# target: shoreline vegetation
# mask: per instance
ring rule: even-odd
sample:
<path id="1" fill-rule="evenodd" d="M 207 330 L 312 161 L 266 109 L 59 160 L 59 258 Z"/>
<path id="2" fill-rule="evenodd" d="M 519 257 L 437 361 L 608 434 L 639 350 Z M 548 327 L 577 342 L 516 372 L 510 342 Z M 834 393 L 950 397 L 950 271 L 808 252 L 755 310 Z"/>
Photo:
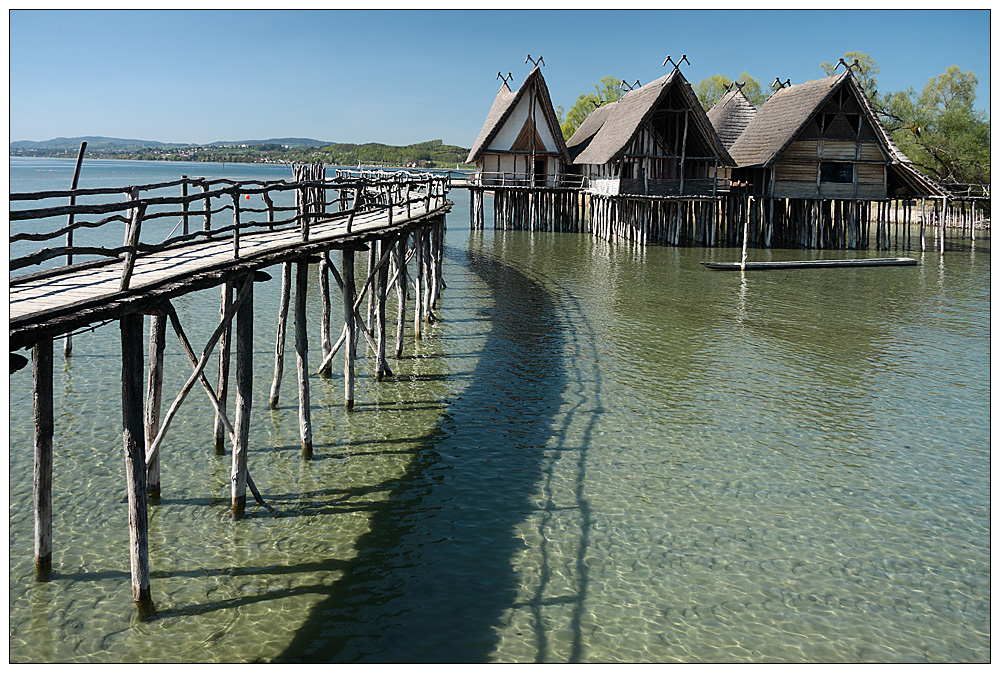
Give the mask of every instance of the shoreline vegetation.
<path id="1" fill-rule="evenodd" d="M 75 158 L 81 142 L 87 141 L 87 157 L 93 159 L 112 159 L 260 164 L 284 164 L 321 162 L 327 165 L 377 167 L 388 168 L 467 169 L 474 168 L 474 164 L 465 164 L 469 149 L 445 144 L 440 139 L 404 146 L 396 146 L 377 143 L 355 144 L 292 138 L 257 141 L 220 142 L 204 145 L 159 143 L 155 141 L 132 140 L 98 137 L 60 138 L 41 142 L 21 141 L 10 143 L 10 157 Z"/>

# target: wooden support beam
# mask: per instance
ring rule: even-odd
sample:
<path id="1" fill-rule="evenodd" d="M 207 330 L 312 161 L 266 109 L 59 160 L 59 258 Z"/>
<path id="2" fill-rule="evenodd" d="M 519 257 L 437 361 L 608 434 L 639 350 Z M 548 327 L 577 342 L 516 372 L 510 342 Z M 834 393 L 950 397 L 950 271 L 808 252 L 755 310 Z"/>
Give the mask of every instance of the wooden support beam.
<path id="1" fill-rule="evenodd" d="M 375 310 L 376 332 L 377 339 L 375 377 L 376 381 L 380 381 L 388 369 L 385 356 L 386 346 L 386 323 L 385 308 L 389 269 L 389 264 L 383 263 L 379 265 L 378 276 L 376 283 L 375 300 L 376 305 Z M 387 255 L 393 248 L 392 241 L 387 238 L 380 241 L 379 247 L 386 250 Z"/>
<path id="2" fill-rule="evenodd" d="M 232 454 L 231 487 L 231 503 L 233 518 L 239 518 L 244 514 L 246 503 L 247 471 L 247 455 L 249 447 L 249 437 L 250 415 L 252 403 L 253 365 L 253 285 L 252 273 L 243 281 L 246 293 L 237 310 L 236 319 L 236 339 L 237 355 L 235 421 Z"/>
<path id="3" fill-rule="evenodd" d="M 227 405 L 231 352 L 231 323 L 227 322 L 219 342 L 219 361 L 217 389 L 219 402 L 224 411 Z M 225 455 L 226 435 L 221 419 L 221 415 L 217 411 L 214 421 L 214 443 L 215 455 Z M 228 313 L 232 304 L 232 296 L 234 289 L 232 281 L 227 281 L 221 285 L 220 314 L 220 325 Z"/>
<path id="4" fill-rule="evenodd" d="M 423 318 L 423 295 L 422 288 L 423 266 L 423 233 L 422 229 L 418 228 L 413 231 L 413 236 L 415 255 L 415 265 L 414 288 L 415 292 L 414 321 L 414 339 L 420 340 L 421 336 L 421 325 Z"/>
<path id="5" fill-rule="evenodd" d="M 309 386 L 308 355 L 308 345 L 306 315 L 306 307 L 308 284 L 308 263 L 304 261 L 298 261 L 296 271 L 295 321 L 295 339 L 299 408 L 299 426 L 302 454 L 307 459 L 312 457 L 312 440 Z"/>
<path id="6" fill-rule="evenodd" d="M 53 339 L 43 339 L 32 348 L 34 424 L 34 466 L 33 489 L 34 525 L 34 558 L 36 578 L 44 580 L 50 576 L 52 557 L 52 480 L 54 423 L 53 394 Z"/>
<path id="7" fill-rule="evenodd" d="M 277 408 L 279 399 L 280 389 L 283 373 L 284 351 L 291 284 L 292 262 L 282 262 L 282 273 L 281 292 L 279 304 L 277 331 L 275 343 L 275 356 L 274 373 L 269 396 L 269 406 L 273 409 Z"/>
<path id="8" fill-rule="evenodd" d="M 319 265 L 321 305 L 321 321 L 320 325 L 321 339 L 321 346 L 324 362 L 331 349 L 331 328 L 330 323 L 331 317 L 330 277 L 329 268 L 331 264 L 328 253 L 324 252 Z M 328 363 L 319 369 L 318 374 L 328 378 L 332 376 L 332 365 Z"/>
<path id="9" fill-rule="evenodd" d="M 148 549 L 147 490 L 143 413 L 143 341 L 142 337 L 143 319 L 142 314 L 131 314 L 120 319 L 122 359 L 122 422 L 127 492 L 129 531 L 130 568 L 133 599 L 143 614 L 152 611 Z"/>
<path id="10" fill-rule="evenodd" d="M 342 266 L 343 274 L 342 289 L 344 309 L 345 328 L 347 332 L 345 354 L 344 376 L 345 380 L 345 407 L 349 410 L 353 408 L 354 402 L 355 372 L 356 313 L 354 309 L 355 299 L 354 264 L 354 250 L 342 250 Z"/>
<path id="11" fill-rule="evenodd" d="M 396 279 L 395 283 L 397 298 L 397 309 L 395 358 L 400 359 L 402 355 L 404 336 L 404 329 L 406 317 L 407 273 L 407 267 L 406 256 L 408 235 L 404 233 L 398 236 L 395 246 Z"/>
<path id="12" fill-rule="evenodd" d="M 148 451 L 149 445 L 158 433 L 161 409 L 165 341 L 167 317 L 165 313 L 151 316 L 148 358 L 148 374 L 145 413 L 145 435 L 146 445 L 144 449 Z M 155 501 L 160 498 L 160 461 L 157 454 L 146 466 L 148 496 Z"/>

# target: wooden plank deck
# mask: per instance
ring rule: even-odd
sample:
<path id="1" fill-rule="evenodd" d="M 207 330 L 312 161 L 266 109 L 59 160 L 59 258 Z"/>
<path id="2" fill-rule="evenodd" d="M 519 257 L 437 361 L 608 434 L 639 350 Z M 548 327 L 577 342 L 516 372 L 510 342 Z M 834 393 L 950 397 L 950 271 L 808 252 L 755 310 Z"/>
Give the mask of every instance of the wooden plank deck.
<path id="1" fill-rule="evenodd" d="M 232 237 L 188 243 L 173 249 L 137 256 L 129 290 L 119 292 L 124 261 L 120 259 L 103 264 L 84 264 L 53 271 L 12 278 L 10 282 L 10 322 L 11 350 L 30 345 L 40 338 L 57 336 L 88 325 L 152 307 L 165 300 L 192 291 L 216 285 L 232 275 L 262 268 L 284 261 L 332 249 L 363 246 L 365 241 L 401 231 L 447 212 L 452 204 L 446 200 L 442 206 L 426 210 L 424 202 L 411 204 L 408 219 L 405 205 L 393 207 L 391 228 L 387 209 L 357 214 L 353 220 L 350 235 L 347 231 L 348 213 L 343 213 L 310 225 L 308 242 L 302 242 L 299 227 L 241 232 L 239 259 L 234 258 Z"/>

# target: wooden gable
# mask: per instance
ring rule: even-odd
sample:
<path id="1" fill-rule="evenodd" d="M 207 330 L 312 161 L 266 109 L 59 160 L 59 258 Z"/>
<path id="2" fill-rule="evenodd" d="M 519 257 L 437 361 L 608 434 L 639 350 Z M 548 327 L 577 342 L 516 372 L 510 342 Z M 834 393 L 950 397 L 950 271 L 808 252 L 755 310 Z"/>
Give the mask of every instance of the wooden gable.
<path id="1" fill-rule="evenodd" d="M 532 151 L 532 139 L 534 143 L 534 151 L 539 152 L 546 152 L 547 150 L 536 129 L 532 119 L 528 117 L 514 142 L 511 147 L 511 151 Z"/>

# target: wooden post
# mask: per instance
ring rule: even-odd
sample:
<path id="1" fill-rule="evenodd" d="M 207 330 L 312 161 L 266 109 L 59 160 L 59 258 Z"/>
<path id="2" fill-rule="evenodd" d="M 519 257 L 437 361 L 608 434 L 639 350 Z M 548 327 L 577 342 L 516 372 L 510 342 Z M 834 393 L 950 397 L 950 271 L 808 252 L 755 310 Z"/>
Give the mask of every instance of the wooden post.
<path id="1" fill-rule="evenodd" d="M 423 293 L 422 289 L 423 267 L 423 232 L 419 227 L 413 231 L 415 265 L 414 288 L 415 293 L 414 322 L 414 339 L 421 339 L 420 329 L 423 316 Z"/>
<path id="2" fill-rule="evenodd" d="M 240 304 L 236 314 L 236 344 L 237 354 L 234 440 L 232 450 L 231 489 L 231 506 L 233 518 L 239 518 L 244 514 L 246 503 L 247 471 L 247 456 L 249 444 L 250 415 L 252 402 L 253 358 L 253 284 L 251 276 L 244 281 L 247 287 L 245 298 Z"/>
<path id="3" fill-rule="evenodd" d="M 324 363 L 331 349 L 331 330 L 330 326 L 331 316 L 331 302 L 329 276 L 330 261 L 328 253 L 324 251 L 319 266 L 321 305 L 321 320 L 320 324 L 322 356 Z M 318 371 L 320 375 L 328 378 L 332 376 L 332 361 L 328 363 Z"/>
<path id="4" fill-rule="evenodd" d="M 46 580 L 51 572 L 52 550 L 52 483 L 54 416 L 53 403 L 53 343 L 51 339 L 44 339 L 33 346 L 32 353 L 33 385 L 34 449 L 33 501 L 34 513 L 34 558 L 36 578 Z"/>
<path id="5" fill-rule="evenodd" d="M 119 290 L 123 292 L 129 289 L 130 281 L 134 268 L 135 260 L 137 253 L 142 221 L 146 206 L 141 203 L 130 209 L 130 222 L 126 234 L 126 245 L 128 249 L 125 254 L 123 269 Z M 129 201 L 137 201 L 139 197 L 139 187 L 132 187 L 129 193 Z"/>
<path id="6" fill-rule="evenodd" d="M 149 451 L 152 442 L 158 434 L 161 408 L 165 340 L 167 317 L 163 312 L 151 316 L 148 358 L 148 375 L 145 414 L 145 450 Z M 160 497 L 160 462 L 158 454 L 153 456 L 147 465 L 147 486 L 148 496 L 155 501 Z"/>
<path id="7" fill-rule="evenodd" d="M 270 391 L 269 404 L 270 408 L 277 408 L 279 399 L 280 387 L 283 374 L 283 360 L 288 309 L 289 305 L 291 280 L 291 262 L 283 262 L 282 267 L 282 274 L 281 291 L 275 349 L 275 357 L 274 374 Z"/>
<path id="8" fill-rule="evenodd" d="M 946 196 L 942 200 L 940 223 L 940 250 L 943 255 L 945 249 L 945 230 L 947 221 L 948 205 L 948 200 Z"/>
<path id="9" fill-rule="evenodd" d="M 381 381 L 387 369 L 385 353 L 386 349 L 386 324 L 385 307 L 387 290 L 389 267 L 388 263 L 382 263 L 378 269 L 376 285 L 376 313 L 375 317 L 377 329 L 376 369 L 375 374 L 376 381 Z M 381 240 L 379 247 L 381 249 L 393 243 L 387 238 Z"/>
<path id="10" fill-rule="evenodd" d="M 306 324 L 306 307 L 308 280 L 308 260 L 297 261 L 296 278 L 295 319 L 295 340 L 299 406 L 299 425 L 302 453 L 305 458 L 312 458 L 312 443 L 309 386 L 307 325 Z"/>
<path id="11" fill-rule="evenodd" d="M 147 487 L 143 414 L 143 341 L 142 337 L 143 319 L 142 314 L 130 314 L 120 319 L 122 363 L 122 421 L 128 508 L 130 565 L 133 599 L 142 613 L 152 610 L 150 583 L 148 548 Z"/>
<path id="12" fill-rule="evenodd" d="M 370 242 L 367 260 L 367 273 L 366 278 L 369 279 L 367 292 L 363 291 L 367 296 L 367 304 L 364 322 L 369 331 L 374 331 L 374 319 L 376 296 L 376 284 L 371 282 L 380 253 L 379 248 L 379 242 L 377 239 Z"/>
<path id="13" fill-rule="evenodd" d="M 187 199 L 188 195 L 188 184 L 186 181 L 188 176 L 183 174 L 182 178 L 185 182 L 182 183 L 182 196 L 184 200 L 182 204 L 182 235 L 186 236 L 189 232 L 189 217 L 188 213 L 189 209 L 189 203 Z"/>
<path id="14" fill-rule="evenodd" d="M 223 410 L 226 408 L 228 395 L 228 385 L 231 355 L 231 339 L 232 333 L 231 322 L 225 325 L 219 343 L 219 361 L 217 391 L 220 404 Z M 216 413 L 214 421 L 214 446 L 216 455 L 225 455 L 226 433 L 220 415 Z M 224 321 L 232 304 L 233 285 L 232 281 L 227 281 L 221 285 L 220 316 L 220 321 Z"/>
<path id="15" fill-rule="evenodd" d="M 84 154 L 87 146 L 87 142 L 83 141 L 80 146 L 75 166 L 73 179 L 71 185 L 71 190 L 77 190 Z M 72 250 L 73 242 L 73 235 L 74 213 L 70 213 L 67 220 L 66 247 Z M 72 335 L 66 335 L 64 342 L 64 357 L 70 357 L 72 353 Z M 67 266 L 73 264 L 73 256 L 71 252 L 67 254 L 66 261 Z M 76 202 L 75 194 L 70 196 L 69 205 L 74 206 Z"/>
<path id="16" fill-rule="evenodd" d="M 345 407 L 349 410 L 353 408 L 354 402 L 355 354 L 356 332 L 355 311 L 354 307 L 355 301 L 354 256 L 354 250 L 344 249 L 342 253 L 343 289 L 344 316 L 346 333 L 344 374 L 345 382 Z"/>
<path id="17" fill-rule="evenodd" d="M 234 188 L 231 193 L 231 197 L 233 202 L 233 222 L 234 226 L 233 239 L 233 259 L 239 259 L 240 235 L 240 214 L 239 199 L 240 193 L 238 188 Z"/>
<path id="18" fill-rule="evenodd" d="M 402 233 L 398 237 L 395 243 L 395 263 L 397 270 L 396 283 L 397 303 L 396 342 L 394 355 L 396 359 L 400 359 L 402 355 L 406 310 L 407 284 L 408 286 L 406 256 L 408 234 Z"/>
<path id="19" fill-rule="evenodd" d="M 211 228 L 211 197 L 205 196 L 203 200 L 204 202 L 204 217 L 203 230 L 208 232 Z M 209 185 L 203 181 L 200 186 L 203 193 L 209 192 Z"/>

